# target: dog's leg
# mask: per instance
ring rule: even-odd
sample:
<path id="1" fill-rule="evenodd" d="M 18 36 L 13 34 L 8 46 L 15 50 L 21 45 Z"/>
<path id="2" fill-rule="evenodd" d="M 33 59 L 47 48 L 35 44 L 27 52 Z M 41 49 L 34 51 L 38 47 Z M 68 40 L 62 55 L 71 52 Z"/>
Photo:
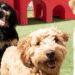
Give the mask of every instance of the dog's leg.
<path id="1" fill-rule="evenodd" d="M 4 42 L 0 42 L 0 67 L 1 65 L 1 60 L 6 48 L 9 46 L 9 42 L 3 41 Z"/>
<path id="2" fill-rule="evenodd" d="M 73 57 L 74 59 L 74 75 L 75 75 L 75 30 L 74 28 L 73 40 L 73 41 L 74 53 Z"/>
<path id="3" fill-rule="evenodd" d="M 17 39 L 13 39 L 10 43 L 11 46 L 14 46 L 12 45 L 17 46 L 18 40 Z"/>
<path id="4" fill-rule="evenodd" d="M 1 75 L 9 75 L 9 70 L 10 69 L 6 68 L 6 66 L 2 66 L 1 71 Z"/>

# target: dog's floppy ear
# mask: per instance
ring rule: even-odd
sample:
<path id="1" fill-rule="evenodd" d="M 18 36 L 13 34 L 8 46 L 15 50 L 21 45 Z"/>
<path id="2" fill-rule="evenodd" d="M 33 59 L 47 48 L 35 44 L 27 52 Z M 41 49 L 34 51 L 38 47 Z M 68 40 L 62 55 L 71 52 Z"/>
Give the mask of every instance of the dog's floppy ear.
<path id="1" fill-rule="evenodd" d="M 10 25 L 10 26 L 14 27 L 14 26 L 19 24 L 19 23 L 16 12 L 12 7 L 8 5 L 8 7 L 10 11 L 10 15 L 8 20 Z M 11 24 L 12 24 L 12 25 L 11 26 Z"/>
<path id="2" fill-rule="evenodd" d="M 60 34 L 64 41 L 67 42 L 69 38 L 69 34 L 65 32 L 59 31 L 61 30 L 56 30 L 57 34 Z"/>
<path id="3" fill-rule="evenodd" d="M 63 38 L 65 42 L 67 42 L 69 38 L 69 35 L 67 33 L 63 32 L 62 35 Z"/>
<path id="4" fill-rule="evenodd" d="M 30 51 L 28 51 L 31 46 L 31 37 L 27 37 L 25 38 L 20 42 L 18 44 L 18 48 L 17 46 L 18 50 L 22 51 L 21 52 L 21 56 L 20 56 L 22 61 L 25 66 L 30 67 L 32 66 L 31 57 L 30 59 L 31 56 Z M 32 52 L 32 51 L 31 50 L 31 52 Z"/>

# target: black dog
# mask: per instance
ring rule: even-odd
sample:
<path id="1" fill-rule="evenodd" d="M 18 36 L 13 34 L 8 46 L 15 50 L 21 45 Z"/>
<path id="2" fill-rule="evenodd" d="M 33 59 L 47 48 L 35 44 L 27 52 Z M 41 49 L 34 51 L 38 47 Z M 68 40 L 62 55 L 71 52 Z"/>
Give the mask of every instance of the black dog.
<path id="1" fill-rule="evenodd" d="M 13 45 L 17 45 L 18 39 L 18 35 L 15 29 L 15 27 L 18 23 L 18 21 L 16 13 L 14 9 L 5 2 L 1 1 L 0 2 L 0 62 L 1 64 L 1 59 L 4 52 L 6 48 Z"/>

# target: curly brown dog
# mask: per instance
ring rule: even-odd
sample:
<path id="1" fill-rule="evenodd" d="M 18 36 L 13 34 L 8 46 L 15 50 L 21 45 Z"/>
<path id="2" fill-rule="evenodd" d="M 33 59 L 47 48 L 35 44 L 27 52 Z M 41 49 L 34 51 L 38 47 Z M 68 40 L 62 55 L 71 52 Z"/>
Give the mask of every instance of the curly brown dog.
<path id="1" fill-rule="evenodd" d="M 61 31 L 56 28 L 52 28 L 54 27 L 51 28 L 43 29 L 36 31 L 32 33 L 27 37 L 25 38 L 20 42 L 19 42 L 17 47 L 13 46 L 8 48 L 7 49 L 3 56 L 1 66 L 1 75 L 60 75 L 60 69 L 64 60 L 65 56 L 67 52 L 66 47 L 66 42 L 67 42 L 69 37 L 67 33 Z"/>

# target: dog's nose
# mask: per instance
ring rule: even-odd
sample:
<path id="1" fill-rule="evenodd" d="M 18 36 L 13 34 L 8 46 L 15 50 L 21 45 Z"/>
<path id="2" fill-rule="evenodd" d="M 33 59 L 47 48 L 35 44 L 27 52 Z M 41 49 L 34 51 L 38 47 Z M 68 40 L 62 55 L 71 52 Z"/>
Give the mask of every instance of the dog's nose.
<path id="1" fill-rule="evenodd" d="M 3 11 L 0 11 L 0 18 L 2 18 L 4 14 Z"/>
<path id="2" fill-rule="evenodd" d="M 46 56 L 49 58 L 53 58 L 55 54 L 54 50 L 50 50 L 46 52 Z"/>

